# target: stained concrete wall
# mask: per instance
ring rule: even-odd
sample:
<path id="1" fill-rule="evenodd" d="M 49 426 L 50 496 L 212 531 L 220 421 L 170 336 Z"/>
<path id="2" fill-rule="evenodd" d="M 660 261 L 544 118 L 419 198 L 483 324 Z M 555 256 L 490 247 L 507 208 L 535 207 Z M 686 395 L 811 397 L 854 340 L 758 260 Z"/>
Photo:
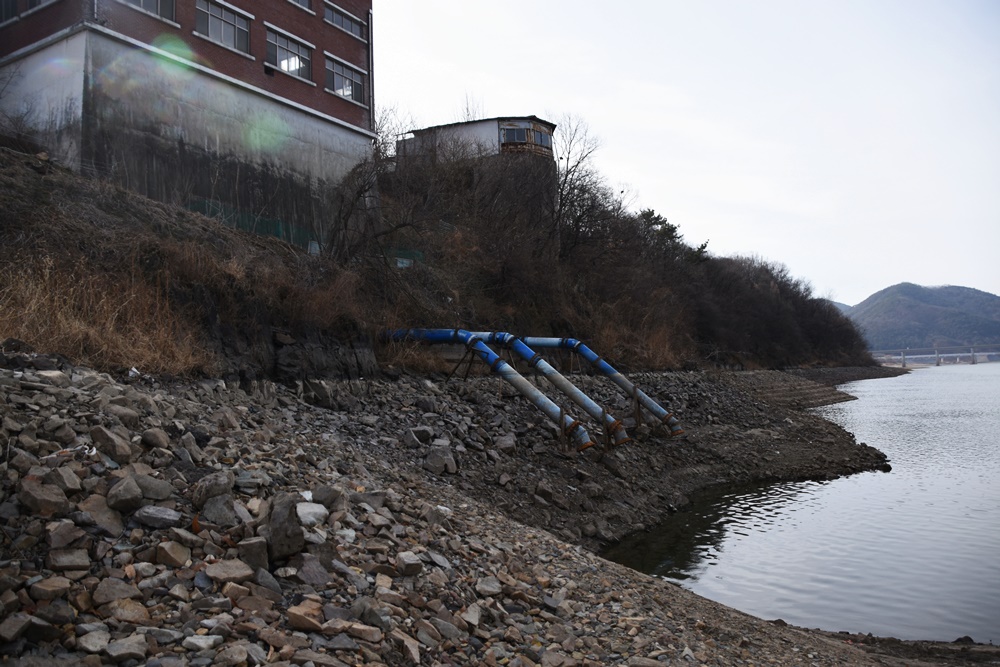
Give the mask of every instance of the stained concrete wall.
<path id="1" fill-rule="evenodd" d="M 89 74 L 83 117 L 86 140 L 85 157 L 97 171 L 111 174 L 128 187 L 156 199 L 184 204 L 207 200 L 218 202 L 246 227 L 248 214 L 257 230 L 303 244 L 306 235 L 323 242 L 325 221 L 333 217 L 328 191 L 352 168 L 371 153 L 371 136 L 174 61 L 99 33 L 89 35 L 86 70 Z"/>
<path id="2" fill-rule="evenodd" d="M 0 128 L 4 132 L 30 130 L 31 138 L 48 149 L 52 158 L 69 167 L 79 170 L 81 157 L 81 120 L 84 90 L 84 66 L 86 47 L 86 36 L 82 33 L 76 33 L 45 48 L 29 54 L 0 68 L 0 88 L 4 89 L 0 101 L 0 109 L 10 118 L 9 127 Z"/>
<path id="3" fill-rule="evenodd" d="M 39 140 L 66 166 L 109 177 L 151 198 L 223 215 L 235 225 L 307 246 L 310 240 L 324 242 L 335 214 L 332 189 L 354 166 L 371 154 L 371 135 L 216 75 L 185 61 L 159 54 L 126 39 L 98 30 L 83 30 L 7 65 L 7 71 L 17 71 L 10 92 L 3 97 L 4 108 L 20 105 L 35 108 Z"/>

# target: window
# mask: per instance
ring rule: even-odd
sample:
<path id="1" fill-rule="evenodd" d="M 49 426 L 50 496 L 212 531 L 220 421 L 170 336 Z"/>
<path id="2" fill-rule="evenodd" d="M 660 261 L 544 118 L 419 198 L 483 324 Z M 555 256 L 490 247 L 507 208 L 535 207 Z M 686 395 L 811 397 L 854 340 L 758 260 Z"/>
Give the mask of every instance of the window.
<path id="1" fill-rule="evenodd" d="M 54 2 L 56 0 L 27 0 L 25 10 L 23 13 L 27 13 L 37 8 Z M 11 0 L 10 5 L 11 18 L 12 17 L 17 14 L 17 0 Z"/>
<path id="2" fill-rule="evenodd" d="M 527 143 L 527 129 L 523 128 L 506 128 L 504 131 L 504 143 Z"/>
<path id="3" fill-rule="evenodd" d="M 171 21 L 174 21 L 174 0 L 126 0 L 124 1 L 145 11 Z"/>
<path id="4" fill-rule="evenodd" d="M 363 40 L 367 40 L 367 26 L 360 20 L 333 6 L 326 5 L 324 15 L 326 21 L 350 33 L 356 37 Z"/>
<path id="5" fill-rule="evenodd" d="M 310 10 L 310 0 L 290 0 L 292 3 L 300 6 L 307 10 Z"/>
<path id="6" fill-rule="evenodd" d="M 0 23 L 10 20 L 17 16 L 18 13 L 17 0 L 0 0 Z"/>
<path id="7" fill-rule="evenodd" d="M 266 62 L 291 75 L 306 79 L 311 79 L 311 49 L 307 46 L 272 30 L 267 30 L 267 45 Z"/>
<path id="8" fill-rule="evenodd" d="M 227 47 L 249 54 L 249 19 L 243 16 L 214 3 L 204 0 L 196 0 L 196 32 Z"/>
<path id="9" fill-rule="evenodd" d="M 326 59 L 326 88 L 336 94 L 366 105 L 366 100 L 364 91 L 365 85 L 364 80 L 365 74 L 331 58 Z"/>
<path id="10" fill-rule="evenodd" d="M 540 146 L 548 148 L 552 148 L 552 135 L 535 129 L 534 134 L 534 143 Z"/>

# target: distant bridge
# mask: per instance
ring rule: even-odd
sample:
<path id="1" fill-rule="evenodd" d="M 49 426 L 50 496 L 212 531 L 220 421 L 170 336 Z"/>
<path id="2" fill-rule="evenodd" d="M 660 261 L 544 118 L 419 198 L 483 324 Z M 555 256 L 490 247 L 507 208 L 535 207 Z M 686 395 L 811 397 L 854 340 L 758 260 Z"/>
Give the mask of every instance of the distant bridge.
<path id="1" fill-rule="evenodd" d="M 1000 343 L 990 345 L 979 345 L 920 348 L 911 348 L 892 350 L 880 350 L 870 352 L 877 362 L 884 365 L 897 365 L 905 367 L 909 364 L 929 365 L 958 364 L 958 363 L 971 364 L 1000 361 Z"/>

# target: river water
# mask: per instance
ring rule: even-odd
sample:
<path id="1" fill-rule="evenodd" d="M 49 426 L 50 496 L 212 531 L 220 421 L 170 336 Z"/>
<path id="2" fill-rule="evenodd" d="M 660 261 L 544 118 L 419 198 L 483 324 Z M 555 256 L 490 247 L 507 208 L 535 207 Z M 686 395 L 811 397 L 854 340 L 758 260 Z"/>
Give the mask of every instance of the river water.
<path id="1" fill-rule="evenodd" d="M 839 388 L 860 399 L 816 410 L 889 456 L 893 470 L 889 473 L 864 473 L 828 482 L 798 482 L 714 492 L 695 498 L 694 509 L 676 514 L 652 531 L 632 537 L 604 555 L 609 559 L 672 580 L 698 594 L 768 620 L 779 618 L 795 625 L 909 639 L 949 641 L 968 635 L 978 642 L 1000 643 L 1000 362 L 923 368 L 899 377 L 850 383 Z"/>

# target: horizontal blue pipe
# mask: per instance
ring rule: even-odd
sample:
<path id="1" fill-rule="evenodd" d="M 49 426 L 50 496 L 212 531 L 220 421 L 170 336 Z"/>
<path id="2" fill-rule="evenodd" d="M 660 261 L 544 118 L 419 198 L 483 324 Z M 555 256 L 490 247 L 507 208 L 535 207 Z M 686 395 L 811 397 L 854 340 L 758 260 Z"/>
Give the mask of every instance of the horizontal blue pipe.
<path id="1" fill-rule="evenodd" d="M 658 421 L 667 425 L 670 430 L 671 438 L 681 435 L 685 432 L 680 428 L 678 419 L 671 414 L 642 391 L 633 383 L 595 353 L 587 346 L 577 339 L 567 338 L 524 337 L 523 342 L 531 348 L 558 348 L 571 350 L 578 354 L 586 360 L 600 372 L 608 377 L 631 397 L 636 397 L 642 406 L 655 416 Z"/>
<path id="2" fill-rule="evenodd" d="M 521 340 L 512 334 L 504 332 L 477 332 L 473 334 L 488 343 L 494 343 L 511 350 L 540 372 L 543 376 L 584 410 L 599 423 L 603 420 L 606 433 L 613 434 L 615 446 L 623 445 L 631 440 L 625 431 L 623 424 L 583 392 Z"/>
<path id="3" fill-rule="evenodd" d="M 386 339 L 398 342 L 407 341 L 419 341 L 435 344 L 463 344 L 489 366 L 491 370 L 499 375 L 527 398 L 576 442 L 579 450 L 586 449 L 594 445 L 589 435 L 579 422 L 570 417 L 487 346 L 478 335 L 459 329 L 401 329 L 385 333 Z"/>

